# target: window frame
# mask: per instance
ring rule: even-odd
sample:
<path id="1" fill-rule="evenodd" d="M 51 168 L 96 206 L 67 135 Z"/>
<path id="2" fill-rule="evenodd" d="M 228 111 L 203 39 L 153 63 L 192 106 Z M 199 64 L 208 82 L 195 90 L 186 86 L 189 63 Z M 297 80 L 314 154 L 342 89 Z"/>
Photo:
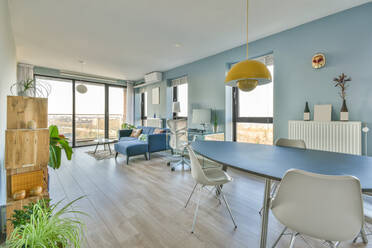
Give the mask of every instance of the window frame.
<path id="1" fill-rule="evenodd" d="M 76 119 L 75 121 L 76 113 L 76 82 L 96 84 L 104 85 L 104 87 L 105 93 L 104 91 L 105 98 L 104 102 L 105 106 L 104 105 L 105 113 L 104 111 L 105 125 L 105 138 L 110 138 L 108 137 L 109 131 L 109 89 L 110 86 L 122 88 L 127 88 L 127 85 L 113 84 L 100 82 L 92 81 L 84 79 L 78 79 L 58 76 L 54 76 L 39 74 L 34 74 L 33 78 L 36 84 L 37 77 L 44 78 L 67 80 L 71 81 L 72 99 L 72 139 L 71 143 L 73 148 L 78 147 L 92 146 L 97 144 L 78 145 L 80 146 L 76 146 Z"/>
<path id="2" fill-rule="evenodd" d="M 232 92 L 232 115 L 233 141 L 236 142 L 237 140 L 237 124 L 240 123 L 248 123 L 269 124 L 273 124 L 274 117 L 240 117 L 239 108 L 239 103 L 240 105 L 239 98 L 239 90 L 237 87 L 233 87 Z M 265 56 L 260 56 L 254 59 L 262 58 L 268 55 L 263 55 Z M 233 64 L 230 64 L 229 68 L 231 68 Z"/>
<path id="3" fill-rule="evenodd" d="M 178 92 L 179 94 L 178 86 L 180 85 L 175 85 L 177 86 L 172 86 L 173 88 L 173 102 L 177 102 L 178 100 Z M 175 119 L 179 118 L 177 119 L 187 119 L 188 117 L 188 112 L 186 116 L 179 115 L 179 113 L 177 113 L 173 112 L 173 118 Z M 188 93 L 187 96 L 187 103 L 186 103 L 188 106 Z M 189 83 L 184 83 L 187 84 Z M 188 84 L 187 87 L 188 89 Z"/>
<path id="4" fill-rule="evenodd" d="M 141 109 L 141 122 L 142 126 L 144 126 L 147 119 L 147 112 L 145 116 L 145 110 L 146 106 L 145 106 L 147 103 L 147 99 L 146 99 L 147 97 L 144 91 L 143 93 L 142 91 L 140 99 Z"/>

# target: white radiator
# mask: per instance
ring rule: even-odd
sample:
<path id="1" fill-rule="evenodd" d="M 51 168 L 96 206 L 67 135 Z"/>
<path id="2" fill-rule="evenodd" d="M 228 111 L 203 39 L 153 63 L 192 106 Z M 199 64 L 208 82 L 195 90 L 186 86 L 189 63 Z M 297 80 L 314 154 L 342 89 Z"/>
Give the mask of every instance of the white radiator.
<path id="1" fill-rule="evenodd" d="M 308 149 L 320 150 L 344 153 L 359 155 L 363 154 L 362 153 L 361 128 L 361 122 L 342 122 L 336 121 L 328 122 L 306 121 L 288 121 L 288 133 L 289 139 L 299 139 L 304 140 Z"/>

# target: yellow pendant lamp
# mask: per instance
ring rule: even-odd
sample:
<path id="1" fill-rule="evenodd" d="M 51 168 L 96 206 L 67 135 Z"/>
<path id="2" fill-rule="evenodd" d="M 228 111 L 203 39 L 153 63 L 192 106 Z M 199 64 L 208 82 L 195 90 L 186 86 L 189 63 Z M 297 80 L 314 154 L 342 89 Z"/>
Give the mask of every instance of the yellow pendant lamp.
<path id="1" fill-rule="evenodd" d="M 246 8 L 247 14 L 246 20 L 247 20 L 246 24 L 247 40 L 246 49 L 247 47 L 247 60 L 242 61 L 234 65 L 227 74 L 225 81 L 226 85 L 231 86 L 237 86 L 240 90 L 245 91 L 250 91 L 256 88 L 257 85 L 261 85 L 263 84 L 270 83 L 272 80 L 270 72 L 264 64 L 258 61 L 254 60 L 249 60 L 248 57 L 248 12 L 249 0 L 247 0 L 247 4 Z"/>

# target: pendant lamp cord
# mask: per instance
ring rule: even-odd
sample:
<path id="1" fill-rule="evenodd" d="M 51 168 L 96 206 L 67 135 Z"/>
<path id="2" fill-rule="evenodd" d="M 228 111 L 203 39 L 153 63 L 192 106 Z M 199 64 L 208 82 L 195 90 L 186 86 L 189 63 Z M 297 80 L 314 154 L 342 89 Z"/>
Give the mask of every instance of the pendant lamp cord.
<path id="1" fill-rule="evenodd" d="M 246 55 L 248 61 L 248 16 L 249 4 L 249 0 L 247 0 L 246 3 Z"/>

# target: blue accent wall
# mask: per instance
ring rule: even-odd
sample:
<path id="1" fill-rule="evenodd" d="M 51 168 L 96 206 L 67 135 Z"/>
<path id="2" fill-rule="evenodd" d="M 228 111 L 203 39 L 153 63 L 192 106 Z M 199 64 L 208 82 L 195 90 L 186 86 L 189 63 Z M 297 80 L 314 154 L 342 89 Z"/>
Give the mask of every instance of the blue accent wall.
<path id="1" fill-rule="evenodd" d="M 249 43 L 249 54 L 251 58 L 270 53 L 274 53 L 274 134 L 275 138 L 288 136 L 288 120 L 303 119 L 304 102 L 308 100 L 312 113 L 314 104 L 333 104 L 333 120 L 338 120 L 342 102 L 332 81 L 337 76 L 343 72 L 353 79 L 347 92 L 347 102 L 350 120 L 357 120 L 368 124 L 372 129 L 372 2 L 314 21 L 253 42 Z M 236 48 L 175 68 L 164 73 L 165 79 L 161 84 L 165 86 L 160 89 L 170 92 L 166 88 L 167 80 L 181 76 L 187 75 L 189 82 L 189 117 L 193 108 L 218 108 L 220 124 L 224 125 L 225 115 L 225 101 L 231 99 L 226 99 L 224 81 L 227 63 L 243 60 L 245 55 L 245 45 Z M 320 52 L 325 53 L 327 64 L 323 69 L 313 69 L 311 65 L 311 59 L 314 54 Z M 166 118 L 171 118 L 171 111 L 170 102 L 160 110 Z M 369 154 L 372 154 L 372 136 L 369 140 Z M 170 93 L 165 93 L 167 98 L 171 97 Z M 148 110 L 151 116 L 151 105 Z"/>

